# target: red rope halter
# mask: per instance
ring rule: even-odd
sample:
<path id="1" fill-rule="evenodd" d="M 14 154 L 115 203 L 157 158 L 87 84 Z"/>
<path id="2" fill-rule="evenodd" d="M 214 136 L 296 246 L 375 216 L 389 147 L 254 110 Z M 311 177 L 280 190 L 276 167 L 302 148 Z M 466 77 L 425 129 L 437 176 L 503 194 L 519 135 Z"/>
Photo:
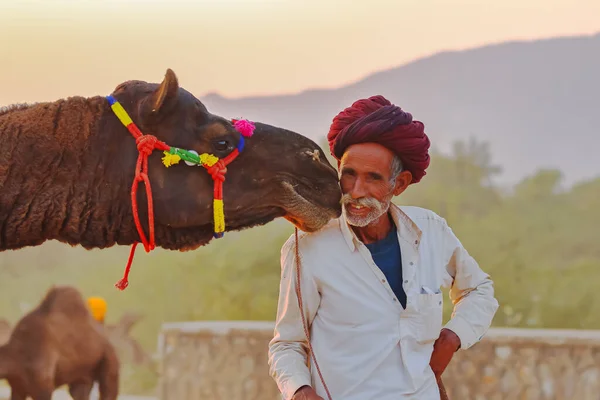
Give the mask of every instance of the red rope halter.
<path id="1" fill-rule="evenodd" d="M 234 126 L 242 135 L 237 147 L 229 155 L 213 164 L 209 165 L 202 163 L 200 157 L 193 158 L 192 152 L 172 147 L 161 141 L 152 135 L 144 135 L 133 122 L 127 113 L 120 104 L 113 96 L 109 95 L 107 99 L 113 111 L 135 139 L 139 154 L 137 159 L 134 178 L 131 190 L 131 197 L 132 209 L 135 225 L 146 252 L 156 249 L 155 238 L 153 201 L 150 181 L 148 175 L 148 158 L 155 149 L 176 154 L 195 163 L 199 163 L 204 166 L 214 181 L 214 192 L 215 206 L 219 205 L 219 209 L 215 208 L 215 230 L 214 237 L 223 237 L 224 229 L 224 217 L 222 212 L 223 184 L 227 170 L 226 166 L 240 154 L 244 147 L 244 138 L 253 135 L 254 125 L 248 121 L 242 120 L 233 120 Z M 140 181 L 144 183 L 147 198 L 148 216 L 149 238 L 145 235 L 139 216 L 137 198 L 137 192 Z M 124 290 L 128 285 L 128 278 L 138 242 L 133 242 L 123 278 L 114 285 L 120 290 Z"/>
<path id="2" fill-rule="evenodd" d="M 169 150 L 169 146 L 152 135 L 146 135 L 142 134 L 135 124 L 131 123 L 126 127 L 136 140 L 137 149 L 139 153 L 136 164 L 134 177 L 131 190 L 131 199 L 133 216 L 136 227 L 142 243 L 146 252 L 149 252 L 155 248 L 155 236 L 153 200 L 151 186 L 148 174 L 148 158 L 154 150 Z M 147 198 L 149 238 L 147 238 L 142 227 L 139 215 L 137 199 L 137 193 L 140 182 L 143 182 Z M 120 290 L 124 290 L 128 285 L 128 277 L 131 267 L 138 242 L 134 242 L 131 248 L 130 253 L 123 278 L 114 285 Z"/>

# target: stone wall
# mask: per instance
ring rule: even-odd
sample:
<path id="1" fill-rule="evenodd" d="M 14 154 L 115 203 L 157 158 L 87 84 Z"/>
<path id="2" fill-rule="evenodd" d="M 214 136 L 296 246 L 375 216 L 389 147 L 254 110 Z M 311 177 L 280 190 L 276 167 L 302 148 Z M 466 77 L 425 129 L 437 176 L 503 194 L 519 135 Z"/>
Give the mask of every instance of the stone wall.
<path id="1" fill-rule="evenodd" d="M 471 400 L 595 400 L 600 399 L 600 331 L 500 329 L 491 329 L 482 341 L 470 349 L 458 352 L 443 377 L 450 399 Z M 269 322 L 223 321 L 165 324 L 160 335 L 158 353 L 161 360 L 161 378 L 158 393 L 159 400 L 197 400 L 201 399 L 222 400 L 281 400 L 276 385 L 268 374 L 267 346 L 273 332 L 273 324 Z"/>

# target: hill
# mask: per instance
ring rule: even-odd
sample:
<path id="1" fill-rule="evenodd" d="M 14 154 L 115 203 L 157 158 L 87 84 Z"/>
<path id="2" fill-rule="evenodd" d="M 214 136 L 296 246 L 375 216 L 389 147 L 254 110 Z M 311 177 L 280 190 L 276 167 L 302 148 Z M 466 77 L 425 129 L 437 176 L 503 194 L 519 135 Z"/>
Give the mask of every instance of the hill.
<path id="1" fill-rule="evenodd" d="M 594 113 L 600 104 L 600 34 L 592 36 L 566 37 L 532 41 L 509 42 L 461 51 L 444 52 L 392 69 L 373 74 L 351 85 L 331 90 L 310 90 L 290 95 L 229 99 L 210 93 L 202 98 L 211 111 L 230 117 L 246 117 L 293 129 L 322 143 L 334 115 L 357 99 L 375 94 L 382 94 L 423 121 L 435 147 L 444 152 L 449 151 L 453 142 L 471 137 L 491 144 L 493 160 L 504 166 L 499 182 L 514 183 L 541 168 L 559 168 L 564 174 L 566 184 L 596 176 L 600 171 L 595 150 L 600 146 L 599 128 Z"/>

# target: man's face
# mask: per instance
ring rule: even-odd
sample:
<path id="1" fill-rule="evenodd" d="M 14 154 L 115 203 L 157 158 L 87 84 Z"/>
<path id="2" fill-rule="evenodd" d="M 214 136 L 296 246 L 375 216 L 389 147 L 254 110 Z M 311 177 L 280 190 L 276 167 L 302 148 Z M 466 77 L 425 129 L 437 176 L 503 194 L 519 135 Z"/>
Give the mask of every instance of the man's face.
<path id="1" fill-rule="evenodd" d="M 345 152 L 340 163 L 340 183 L 343 194 L 342 201 L 344 215 L 349 224 L 358 227 L 364 227 L 377 220 L 388 211 L 393 196 L 401 193 L 410 184 L 411 176 L 410 172 L 404 171 L 393 181 L 391 168 L 394 155 L 390 150 L 376 143 L 364 143 L 350 146 Z"/>

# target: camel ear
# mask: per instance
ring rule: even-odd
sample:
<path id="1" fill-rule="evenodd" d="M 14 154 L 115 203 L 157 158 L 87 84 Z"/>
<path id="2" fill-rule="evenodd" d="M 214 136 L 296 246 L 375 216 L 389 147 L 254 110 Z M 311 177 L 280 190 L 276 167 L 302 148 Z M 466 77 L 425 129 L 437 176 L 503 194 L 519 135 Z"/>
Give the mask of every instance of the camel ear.
<path id="1" fill-rule="evenodd" d="M 167 69 L 164 79 L 160 85 L 150 96 L 145 106 L 146 112 L 150 115 L 159 115 L 161 111 L 169 109 L 171 105 L 176 104 L 178 97 L 178 88 L 179 90 L 178 80 L 173 70 Z"/>

